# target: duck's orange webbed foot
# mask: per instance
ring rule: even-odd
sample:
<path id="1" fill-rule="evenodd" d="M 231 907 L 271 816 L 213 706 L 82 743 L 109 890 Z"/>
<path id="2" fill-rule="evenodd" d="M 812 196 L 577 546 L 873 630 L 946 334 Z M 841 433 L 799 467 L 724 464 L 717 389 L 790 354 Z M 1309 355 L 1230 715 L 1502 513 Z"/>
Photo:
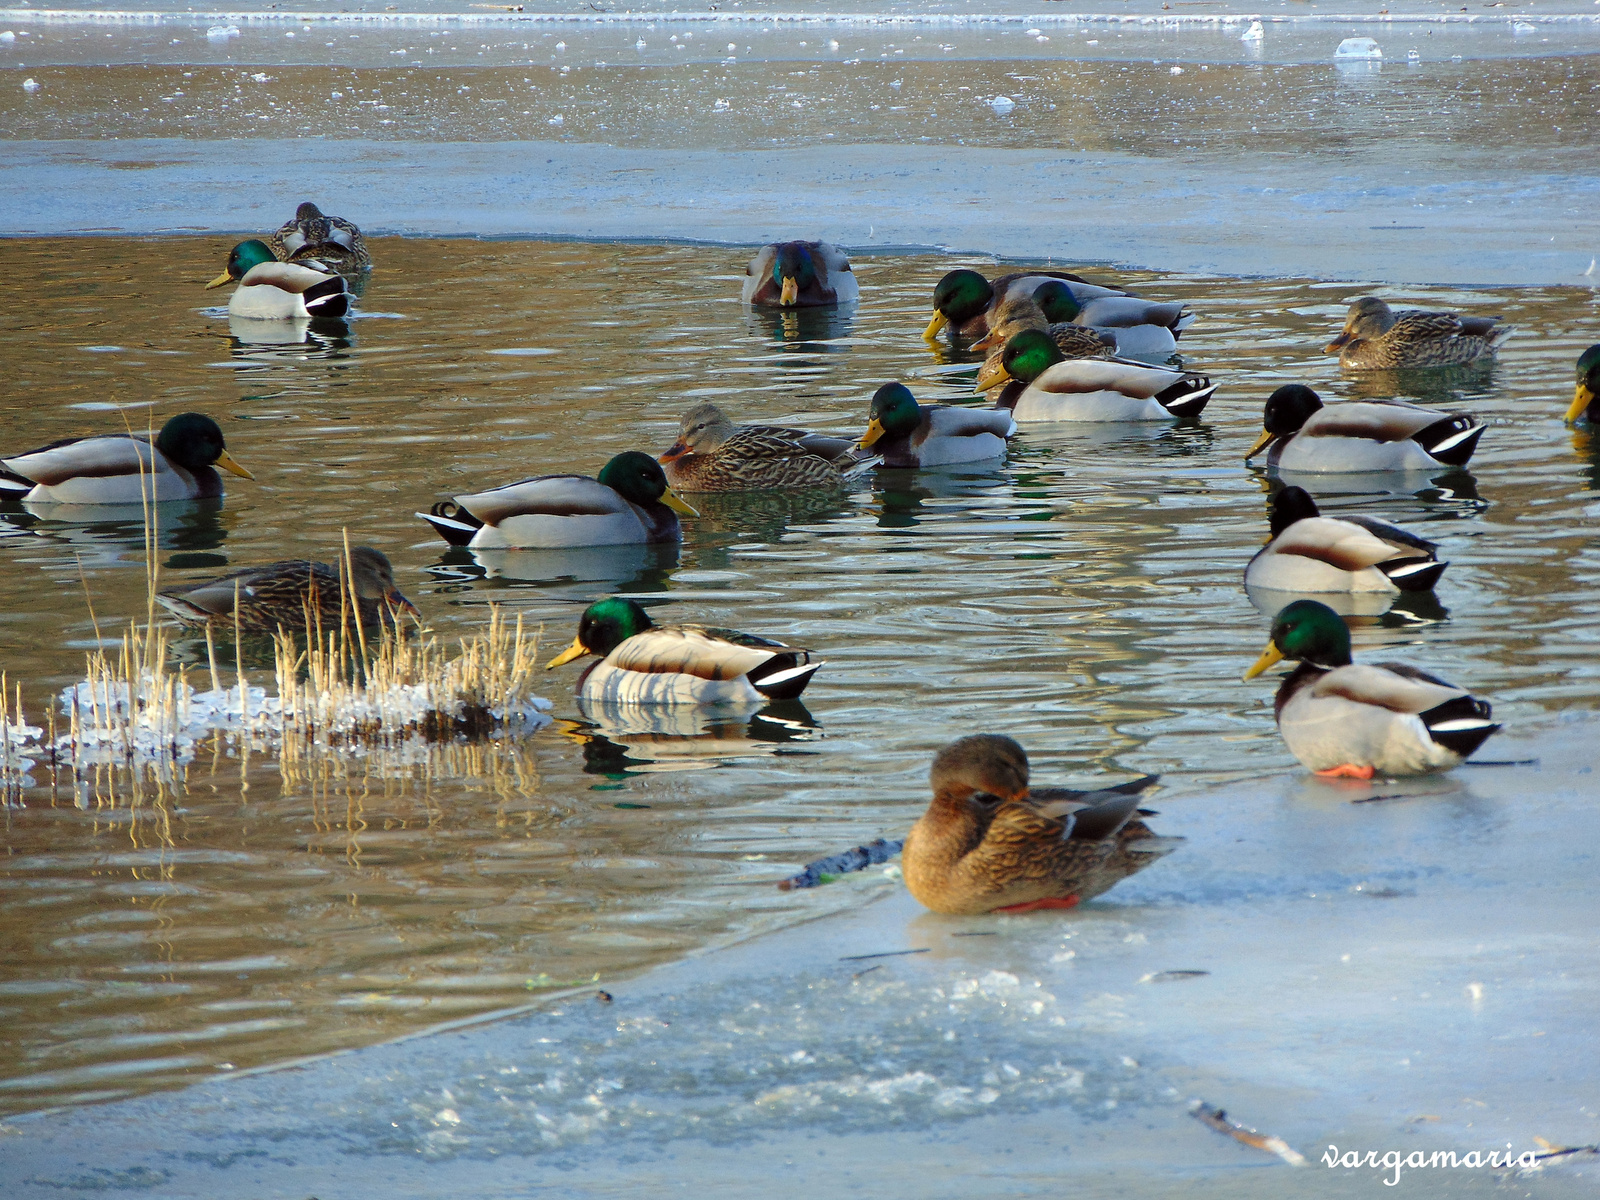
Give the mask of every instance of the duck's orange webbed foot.
<path id="1" fill-rule="evenodd" d="M 1077 895 L 1062 897 L 1054 897 L 997 908 L 992 912 L 1011 914 L 1045 910 L 1065 910 L 1075 908 L 1080 902 L 1081 898 Z"/>
<path id="2" fill-rule="evenodd" d="M 1364 780 L 1369 780 L 1373 778 L 1376 772 L 1372 765 L 1359 765 L 1347 763 L 1335 767 L 1313 772 L 1316 776 L 1324 778 L 1338 778 L 1343 777 Z"/>

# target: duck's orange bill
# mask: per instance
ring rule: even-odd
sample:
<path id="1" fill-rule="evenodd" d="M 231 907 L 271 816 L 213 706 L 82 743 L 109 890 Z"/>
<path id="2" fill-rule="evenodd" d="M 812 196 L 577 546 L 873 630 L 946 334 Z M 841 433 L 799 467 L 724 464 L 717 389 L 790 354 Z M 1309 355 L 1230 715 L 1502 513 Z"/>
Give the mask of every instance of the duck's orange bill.
<path id="1" fill-rule="evenodd" d="M 690 453 L 688 446 L 682 441 L 677 441 L 669 449 L 658 457 L 658 463 L 667 464 L 676 461 Z"/>
<path id="2" fill-rule="evenodd" d="M 420 612 L 414 604 L 397 589 L 389 592 L 384 599 L 393 607 L 398 610 L 408 612 L 420 618 Z"/>
<path id="3" fill-rule="evenodd" d="M 922 335 L 925 341 L 931 342 L 935 341 L 939 333 L 948 322 L 948 318 L 940 311 L 935 310 Z"/>
<path id="4" fill-rule="evenodd" d="M 1589 405 L 1595 400 L 1595 394 L 1583 381 L 1576 386 L 1574 399 L 1564 418 L 1566 422 L 1572 423 L 1582 418 Z"/>
<path id="5" fill-rule="evenodd" d="M 875 418 L 869 422 L 867 429 L 858 444 L 859 449 L 868 449 L 884 436 L 886 431 L 879 420 Z"/>
<path id="6" fill-rule="evenodd" d="M 1284 656 L 1282 651 L 1274 644 L 1269 642 L 1256 661 L 1243 676 L 1243 680 L 1249 680 L 1259 675 L 1277 663 L 1283 660 Z"/>
<path id="7" fill-rule="evenodd" d="M 1332 353 L 1337 351 L 1352 340 L 1352 336 L 1348 331 L 1344 331 L 1324 347 L 1324 353 Z"/>
<path id="8" fill-rule="evenodd" d="M 581 638 L 575 637 L 571 645 L 564 651 L 546 664 L 546 670 L 553 669 L 587 655 L 592 652 L 582 643 Z"/>
<path id="9" fill-rule="evenodd" d="M 226 450 L 223 450 L 216 461 L 216 466 L 230 473 L 248 480 L 255 480 L 252 473 L 237 463 Z"/>
<path id="10" fill-rule="evenodd" d="M 1271 431 L 1264 429 L 1260 436 L 1244 457 L 1247 460 L 1255 456 L 1268 446 L 1275 436 Z"/>

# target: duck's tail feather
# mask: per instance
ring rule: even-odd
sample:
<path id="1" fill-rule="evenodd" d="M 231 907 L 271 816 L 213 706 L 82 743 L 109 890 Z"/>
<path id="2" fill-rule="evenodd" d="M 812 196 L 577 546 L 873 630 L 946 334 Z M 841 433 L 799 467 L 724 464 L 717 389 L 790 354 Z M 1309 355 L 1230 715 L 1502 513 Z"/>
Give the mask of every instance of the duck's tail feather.
<path id="1" fill-rule="evenodd" d="M 1206 377 L 1195 374 L 1186 374 L 1183 378 L 1157 394 L 1156 398 L 1169 412 L 1178 417 L 1196 416 L 1203 411 L 1217 386 Z"/>
<path id="2" fill-rule="evenodd" d="M 1430 591 L 1434 588 L 1449 563 L 1425 558 L 1410 559 L 1398 559 L 1376 564 L 1379 568 L 1394 585 L 1403 591 L 1414 592 Z"/>
<path id="3" fill-rule="evenodd" d="M 26 494 L 35 486 L 34 482 L 4 468 L 0 466 L 0 499 L 18 497 Z"/>
<path id="4" fill-rule="evenodd" d="M 1463 467 L 1470 459 L 1485 428 L 1473 418 L 1463 413 L 1434 422 L 1411 437 L 1430 455 L 1446 465 Z"/>
<path id="5" fill-rule="evenodd" d="M 809 683 L 813 675 L 824 663 L 820 661 L 813 663 L 804 663 L 759 674 L 763 668 L 758 668 L 749 675 L 751 685 L 764 696 L 776 700 L 788 700 L 798 698 Z M 786 660 L 781 656 L 773 661 L 780 663 Z"/>
<path id="6" fill-rule="evenodd" d="M 325 280 L 312 285 L 302 294 L 307 311 L 313 318 L 340 318 L 348 313 L 350 305 L 350 297 L 347 285 L 342 276 L 332 275 Z"/>
<path id="7" fill-rule="evenodd" d="M 467 546 L 484 523 L 453 501 L 441 501 L 433 506 L 429 513 L 415 513 L 417 517 L 427 522 L 452 546 Z"/>
<path id="8" fill-rule="evenodd" d="M 1491 720 L 1492 705 L 1471 695 L 1461 695 L 1418 714 L 1433 741 L 1463 758 L 1467 757 L 1477 750 L 1488 737 L 1501 729 L 1501 725 Z"/>
<path id="9" fill-rule="evenodd" d="M 1134 815 L 1139 806 L 1138 795 L 1118 794 L 1095 805 L 1081 809 L 1071 814 L 1071 823 L 1067 835 L 1070 839 L 1094 842 L 1101 842 L 1115 835 Z"/>

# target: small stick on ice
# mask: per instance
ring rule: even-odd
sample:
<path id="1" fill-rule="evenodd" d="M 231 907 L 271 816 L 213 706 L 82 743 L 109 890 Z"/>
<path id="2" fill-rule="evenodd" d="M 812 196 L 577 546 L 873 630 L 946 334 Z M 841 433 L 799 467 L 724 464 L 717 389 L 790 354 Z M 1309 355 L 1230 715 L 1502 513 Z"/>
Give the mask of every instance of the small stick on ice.
<path id="1" fill-rule="evenodd" d="M 1570 1147 L 1555 1145 L 1543 1137 L 1535 1136 L 1534 1141 L 1546 1152 L 1535 1156 L 1535 1161 L 1541 1163 L 1569 1156 L 1582 1154 L 1593 1155 L 1600 1155 L 1600 1145 L 1586 1145 Z"/>
<path id="2" fill-rule="evenodd" d="M 797 875 L 779 882 L 777 886 L 782 890 L 812 888 L 829 881 L 826 877 L 858 871 L 885 861 L 901 850 L 903 841 L 879 838 L 865 845 L 812 862 Z"/>
<path id="3" fill-rule="evenodd" d="M 1225 1134 L 1246 1145 L 1275 1154 L 1293 1166 L 1305 1166 L 1305 1159 L 1285 1142 L 1277 1137 L 1267 1136 L 1229 1120 L 1224 1110 L 1213 1107 L 1202 1101 L 1197 1101 L 1191 1109 L 1191 1114 L 1210 1128 Z"/>

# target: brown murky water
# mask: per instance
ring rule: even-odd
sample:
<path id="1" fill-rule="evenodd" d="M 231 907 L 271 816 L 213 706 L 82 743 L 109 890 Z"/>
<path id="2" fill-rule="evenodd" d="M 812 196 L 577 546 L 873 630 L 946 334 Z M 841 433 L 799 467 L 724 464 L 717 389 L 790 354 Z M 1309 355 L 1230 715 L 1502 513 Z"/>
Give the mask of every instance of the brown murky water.
<path id="1" fill-rule="evenodd" d="M 1389 648 L 1473 687 L 1513 724 L 1600 697 L 1600 620 L 1593 612 L 1600 447 L 1560 426 L 1575 357 L 1600 323 L 1589 291 L 1410 292 L 1405 300 L 1503 314 L 1520 330 L 1495 366 L 1442 379 L 1346 378 L 1318 351 L 1354 293 L 1348 286 L 1140 275 L 1126 280 L 1151 295 L 1185 298 L 1203 315 L 1183 346 L 1223 387 L 1199 423 L 1163 429 L 1028 429 L 1004 464 L 867 479 L 849 497 L 709 502 L 679 551 L 482 556 L 449 551 L 411 514 L 450 492 L 555 469 L 591 472 L 623 448 L 664 449 L 682 409 L 710 397 L 741 417 L 857 432 L 875 386 L 902 377 L 924 398 L 963 398 L 973 368 L 932 355 L 919 339 L 930 286 L 951 260 L 918 255 L 860 260 L 863 301 L 855 314 L 749 315 L 735 301 L 745 253 L 711 248 L 380 240 L 362 315 L 344 335 L 268 342 L 201 308 L 227 243 L 213 239 L 0 242 L 7 449 L 197 409 L 214 415 L 257 482 L 232 481 L 222 506 L 175 505 L 161 515 L 159 564 L 168 581 L 291 555 L 330 556 L 344 531 L 391 554 L 403 587 L 442 636 L 482 624 L 490 600 L 508 604 L 564 643 L 584 602 L 611 589 L 637 593 L 666 617 L 738 626 L 815 646 L 829 662 L 797 710 L 631 731 L 586 721 L 570 695 L 572 668 L 550 675 L 557 725 L 524 740 L 393 755 L 280 760 L 219 745 L 170 778 L 107 771 L 75 783 L 37 768 L 3 811 L 0 1109 L 106 1097 L 397 1035 L 527 1002 L 555 988 L 633 971 L 719 939 L 822 910 L 832 899 L 778 894 L 770 882 L 812 857 L 904 828 L 916 813 L 930 749 L 978 727 L 1015 733 L 1050 777 L 1161 770 L 1179 804 L 1193 784 L 1291 764 L 1271 725 L 1270 687 L 1235 682 L 1261 642 L 1264 621 L 1240 591 L 1238 573 L 1264 533 L 1264 482 L 1240 461 L 1273 386 L 1304 379 L 1330 396 L 1398 394 L 1469 409 L 1492 424 L 1468 475 L 1377 493 L 1345 480 L 1318 493 L 1328 506 L 1390 515 L 1438 538 L 1451 562 L 1434 606 L 1417 603 L 1359 627 L 1356 649 Z M 35 714 L 81 673 L 84 648 L 144 610 L 143 538 L 137 515 L 32 511 L 0 509 L 0 663 Z"/>

